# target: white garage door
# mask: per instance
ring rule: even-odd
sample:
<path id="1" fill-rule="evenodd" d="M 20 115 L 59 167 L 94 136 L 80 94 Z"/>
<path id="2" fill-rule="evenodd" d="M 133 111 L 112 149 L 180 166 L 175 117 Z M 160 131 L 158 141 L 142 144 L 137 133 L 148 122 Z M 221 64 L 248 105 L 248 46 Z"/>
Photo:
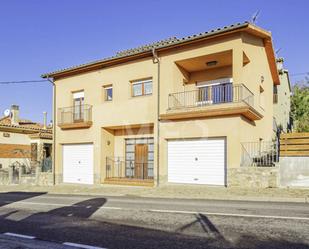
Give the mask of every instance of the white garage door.
<path id="1" fill-rule="evenodd" d="M 208 184 L 213 185 L 225 185 L 225 139 L 204 139 L 168 141 L 168 181 L 172 183 Z"/>
<path id="2" fill-rule="evenodd" d="M 63 145 L 63 183 L 76 183 L 89 184 L 93 184 L 93 144 L 76 144 L 72 145 Z"/>

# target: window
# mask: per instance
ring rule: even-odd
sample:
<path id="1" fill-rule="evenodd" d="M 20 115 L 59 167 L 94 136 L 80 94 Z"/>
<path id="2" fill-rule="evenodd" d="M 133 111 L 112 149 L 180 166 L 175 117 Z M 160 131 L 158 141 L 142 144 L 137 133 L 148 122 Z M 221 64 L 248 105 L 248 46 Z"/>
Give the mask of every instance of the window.
<path id="1" fill-rule="evenodd" d="M 147 95 L 151 95 L 152 93 L 152 79 L 148 79 L 146 80 L 133 81 L 132 84 L 132 95 L 133 97 Z"/>
<path id="2" fill-rule="evenodd" d="M 112 101 L 113 97 L 113 89 L 112 85 L 108 85 L 110 86 L 104 86 L 104 100 L 107 101 Z"/>

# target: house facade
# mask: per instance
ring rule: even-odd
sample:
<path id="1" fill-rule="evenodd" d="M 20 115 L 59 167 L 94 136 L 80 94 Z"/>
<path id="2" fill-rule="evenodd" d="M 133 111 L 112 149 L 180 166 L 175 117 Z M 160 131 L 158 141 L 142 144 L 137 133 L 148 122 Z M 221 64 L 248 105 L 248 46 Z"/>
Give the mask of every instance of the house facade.
<path id="1" fill-rule="evenodd" d="M 42 163 L 47 158 L 51 159 L 49 165 L 44 165 L 44 169 L 51 170 L 52 142 L 52 130 L 45 125 L 20 118 L 19 110 L 19 106 L 15 105 L 12 105 L 10 110 L 5 117 L 0 118 L 0 169 L 3 171 L 8 171 L 9 167 L 19 168 L 22 165 L 27 172 L 35 171 L 35 168 L 38 162 Z"/>
<path id="2" fill-rule="evenodd" d="M 270 141 L 274 138 L 273 125 L 274 110 L 273 105 L 273 87 L 280 84 L 270 32 L 248 23 L 237 24 L 183 38 L 172 38 L 137 48 L 119 52 L 115 56 L 94 62 L 45 74 L 41 77 L 52 79 L 54 84 L 56 115 L 55 126 L 55 175 L 56 183 L 114 184 L 134 184 L 152 186 L 171 183 L 192 184 L 204 184 L 229 186 L 233 179 L 233 172 L 241 167 L 242 153 L 242 143 L 249 142 Z"/>
<path id="3" fill-rule="evenodd" d="M 273 98 L 274 106 L 274 117 L 276 124 L 276 125 L 282 132 L 286 133 L 292 130 L 291 115 L 291 87 L 288 70 L 284 67 L 284 59 L 282 58 L 278 58 L 277 60 L 277 64 L 279 75 L 280 81 L 280 85 L 278 85 L 274 86 L 274 100 Z"/>

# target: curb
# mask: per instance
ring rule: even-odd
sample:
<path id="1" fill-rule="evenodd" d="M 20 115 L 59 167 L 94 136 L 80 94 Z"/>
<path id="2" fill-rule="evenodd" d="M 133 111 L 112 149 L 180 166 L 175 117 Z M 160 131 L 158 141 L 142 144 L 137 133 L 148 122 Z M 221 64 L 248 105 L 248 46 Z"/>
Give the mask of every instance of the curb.
<path id="1" fill-rule="evenodd" d="M 93 196 L 116 197 L 121 197 L 144 198 L 155 198 L 166 199 L 197 200 L 205 200 L 228 201 L 240 201 L 263 202 L 269 202 L 288 203 L 286 202 L 295 203 L 309 203 L 309 196 L 299 197 L 275 197 L 263 196 L 259 197 L 249 196 L 246 197 L 242 196 L 225 196 L 221 197 L 215 196 L 194 197 L 186 195 L 187 196 L 169 196 L 157 194 L 122 194 L 112 193 L 114 194 L 108 193 L 96 193 L 80 192 L 82 191 L 76 192 L 58 192 L 53 190 L 51 191 L 46 191 L 46 194 L 55 195 L 59 195 L 82 196 Z M 22 192 L 43 192 L 40 190 L 29 190 L 19 189 L 15 191 Z M 1 190 L 0 193 L 8 193 L 11 191 L 5 191 Z"/>

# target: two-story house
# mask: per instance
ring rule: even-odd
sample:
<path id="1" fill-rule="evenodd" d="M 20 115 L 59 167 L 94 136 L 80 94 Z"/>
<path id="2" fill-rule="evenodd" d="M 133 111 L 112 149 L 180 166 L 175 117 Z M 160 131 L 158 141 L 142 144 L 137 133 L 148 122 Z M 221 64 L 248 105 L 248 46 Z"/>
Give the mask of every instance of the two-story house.
<path id="1" fill-rule="evenodd" d="M 273 137 L 273 86 L 280 84 L 272 42 L 271 33 L 259 27 L 245 22 L 182 38 L 172 38 L 136 48 L 119 52 L 114 56 L 97 61 L 44 74 L 42 78 L 48 78 L 54 82 L 56 112 L 55 157 L 55 175 L 57 183 L 75 183 L 96 184 L 107 183 L 152 185 L 172 183 L 207 184 L 229 186 L 233 170 L 241 168 L 241 142 L 271 141 Z"/>

